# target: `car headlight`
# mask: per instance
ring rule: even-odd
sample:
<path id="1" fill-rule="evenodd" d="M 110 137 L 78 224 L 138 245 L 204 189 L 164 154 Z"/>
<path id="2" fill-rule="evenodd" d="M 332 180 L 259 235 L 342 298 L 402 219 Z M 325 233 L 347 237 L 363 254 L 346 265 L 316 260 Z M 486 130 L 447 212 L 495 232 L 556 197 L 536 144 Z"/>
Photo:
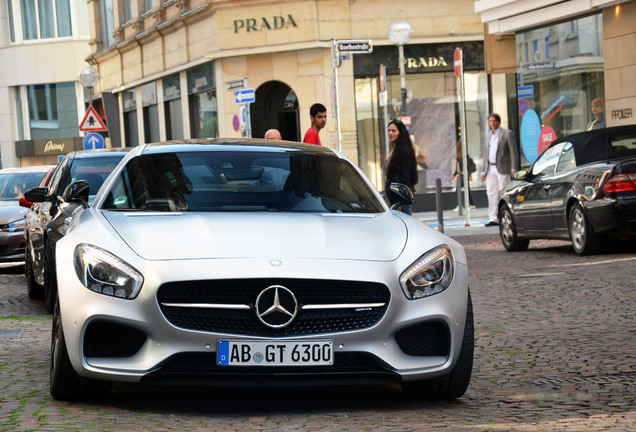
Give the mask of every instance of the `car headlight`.
<path id="1" fill-rule="evenodd" d="M 126 299 L 133 299 L 138 295 L 143 283 L 143 276 L 135 269 L 116 256 L 98 247 L 87 244 L 80 244 L 75 248 L 74 255 L 74 266 L 76 274 L 84 286 L 92 291 L 106 295 Z"/>
<path id="2" fill-rule="evenodd" d="M 451 250 L 446 244 L 435 248 L 423 255 L 408 268 L 403 273 L 400 278 L 400 282 L 403 290 L 407 298 L 411 300 L 427 297 L 441 292 L 448 288 L 453 280 L 454 272 L 454 258 Z"/>
<path id="3" fill-rule="evenodd" d="M 17 220 L 12 221 L 5 225 L 6 226 L 2 229 L 5 231 L 10 232 L 23 231 L 25 226 L 25 220 L 26 219 L 22 218 Z"/>

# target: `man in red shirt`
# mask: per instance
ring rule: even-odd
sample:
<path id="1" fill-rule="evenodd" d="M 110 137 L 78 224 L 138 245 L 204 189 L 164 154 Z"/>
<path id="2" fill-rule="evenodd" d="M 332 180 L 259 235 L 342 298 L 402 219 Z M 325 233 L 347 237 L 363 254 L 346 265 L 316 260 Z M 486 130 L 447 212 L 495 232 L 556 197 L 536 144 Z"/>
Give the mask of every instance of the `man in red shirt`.
<path id="1" fill-rule="evenodd" d="M 319 134 L 320 130 L 325 127 L 327 118 L 326 107 L 320 103 L 316 103 L 310 107 L 310 113 L 311 127 L 307 131 L 303 139 L 303 143 L 313 144 L 317 145 L 321 145 Z"/>

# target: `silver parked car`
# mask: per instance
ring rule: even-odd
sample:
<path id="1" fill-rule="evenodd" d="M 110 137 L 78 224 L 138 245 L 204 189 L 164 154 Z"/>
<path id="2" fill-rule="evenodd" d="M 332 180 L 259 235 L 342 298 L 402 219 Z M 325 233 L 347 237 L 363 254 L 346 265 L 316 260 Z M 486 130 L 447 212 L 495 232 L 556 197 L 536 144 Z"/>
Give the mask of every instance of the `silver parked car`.
<path id="1" fill-rule="evenodd" d="M 20 200 L 26 190 L 38 186 L 44 177 L 54 166 L 50 165 L 43 166 L 7 168 L 0 170 L 0 262 L 22 262 L 25 258 L 25 238 L 24 233 L 26 208 L 20 206 Z"/>
<path id="2" fill-rule="evenodd" d="M 358 168 L 340 154 L 328 148 L 298 143 L 240 139 L 182 141 L 139 146 L 130 151 L 107 179 L 90 206 L 86 205 L 89 187 L 86 181 L 73 182 L 65 191 L 65 201 L 85 203 L 73 216 L 67 234 L 57 242 L 56 261 L 59 293 L 53 319 L 50 391 L 56 399 L 71 400 L 108 394 L 111 382 L 229 385 L 352 384 L 399 383 L 407 394 L 416 398 L 454 399 L 464 395 L 471 377 L 474 344 L 473 317 L 465 253 L 458 243 L 409 216 L 390 208 Z M 390 189 L 400 198 L 395 205 L 409 204 L 413 197 L 408 188 L 394 183 Z"/>

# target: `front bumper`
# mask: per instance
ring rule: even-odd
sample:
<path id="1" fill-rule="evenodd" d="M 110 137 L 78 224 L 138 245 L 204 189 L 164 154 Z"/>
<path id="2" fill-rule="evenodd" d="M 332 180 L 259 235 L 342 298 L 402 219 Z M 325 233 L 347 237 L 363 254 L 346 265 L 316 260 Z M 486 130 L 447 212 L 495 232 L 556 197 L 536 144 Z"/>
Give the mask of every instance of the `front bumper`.
<path id="1" fill-rule="evenodd" d="M 306 384 L 395 382 L 430 378 L 448 373 L 455 364 L 460 351 L 466 315 L 468 292 L 466 265 L 456 263 L 453 283 L 443 292 L 420 300 L 408 300 L 399 285 L 398 276 L 407 265 L 402 262 L 365 262 L 325 260 L 318 266 L 315 260 L 286 259 L 283 267 L 271 267 L 266 259 L 208 260 L 150 262 L 137 259 L 133 264 L 146 278 L 138 298 L 131 300 L 118 299 L 89 291 L 78 281 L 71 262 L 59 264 L 57 273 L 62 321 L 70 359 L 77 373 L 88 378 L 128 382 L 227 384 Z M 361 328 L 334 329 L 327 326 L 319 332 L 256 334 L 250 330 L 243 333 L 184 327 L 169 321 L 162 311 L 157 296 L 158 287 L 168 282 L 191 280 L 230 279 L 237 274 L 245 275 L 246 269 L 256 278 L 285 284 L 288 279 L 314 280 L 319 290 L 321 280 L 370 281 L 386 286 L 390 292 L 388 305 L 379 319 Z M 335 365 L 320 367 L 246 367 L 216 366 L 216 348 L 218 339 L 283 340 L 305 341 L 329 339 L 333 341 Z"/>
<path id="2" fill-rule="evenodd" d="M 22 230 L 13 232 L 0 231 L 0 262 L 15 262 L 24 261 L 25 257 L 25 238 Z"/>

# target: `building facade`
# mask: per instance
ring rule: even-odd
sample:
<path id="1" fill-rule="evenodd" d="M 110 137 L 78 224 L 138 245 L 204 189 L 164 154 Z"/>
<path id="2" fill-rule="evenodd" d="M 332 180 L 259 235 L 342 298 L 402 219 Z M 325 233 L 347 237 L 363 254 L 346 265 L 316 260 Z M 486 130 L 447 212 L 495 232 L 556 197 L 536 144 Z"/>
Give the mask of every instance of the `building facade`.
<path id="1" fill-rule="evenodd" d="M 633 23 L 636 19 L 636 2 L 607 0 L 526 2 L 517 0 L 500 2 L 482 0 L 475 2 L 475 8 L 486 24 L 486 61 L 489 72 L 515 72 L 517 77 L 516 113 L 520 127 L 520 139 L 524 164 L 533 162 L 545 147 L 556 138 L 598 127 L 634 124 L 636 103 L 636 28 Z"/>
<path id="2" fill-rule="evenodd" d="M 5 0 L 0 3 L 0 104 L 0 167 L 23 166 L 57 163 L 58 156 L 83 147 L 77 126 L 85 109 L 83 104 L 84 90 L 77 80 L 78 70 L 86 65 L 85 58 L 90 54 L 89 37 L 88 8 L 85 0 Z"/>

